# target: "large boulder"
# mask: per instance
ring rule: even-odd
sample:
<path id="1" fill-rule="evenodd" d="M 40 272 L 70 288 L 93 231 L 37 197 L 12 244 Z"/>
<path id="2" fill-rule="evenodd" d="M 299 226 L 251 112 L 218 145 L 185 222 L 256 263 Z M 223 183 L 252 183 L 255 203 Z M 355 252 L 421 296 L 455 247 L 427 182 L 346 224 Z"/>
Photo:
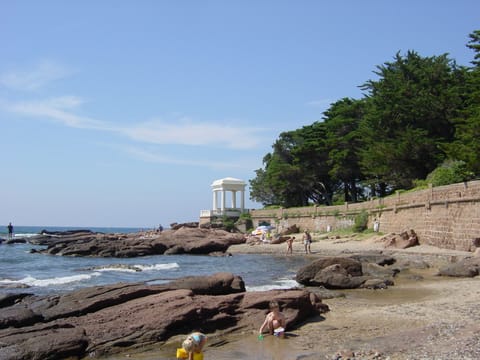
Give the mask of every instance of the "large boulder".
<path id="1" fill-rule="evenodd" d="M 360 287 L 364 283 L 366 279 L 362 276 L 354 276 L 350 275 L 346 268 L 337 263 L 326 267 L 317 272 L 313 278 L 309 280 L 310 285 L 323 286 L 328 289 L 351 289 Z"/>
<path id="2" fill-rule="evenodd" d="M 393 284 L 393 279 L 400 270 L 386 266 L 394 263 L 395 259 L 379 254 L 373 253 L 371 254 L 357 254 L 350 257 L 327 257 L 319 259 L 299 269 L 296 275 L 297 282 L 307 286 L 320 286 L 329 289 L 352 289 L 361 287 L 372 288 L 379 288 L 386 287 Z M 363 285 L 368 281 L 367 286 Z"/>
<path id="3" fill-rule="evenodd" d="M 270 300 L 274 299 L 279 302 L 287 319 L 287 329 L 294 328 L 309 318 L 329 310 L 318 297 L 305 290 L 276 290 L 260 292 L 241 292 L 243 280 L 232 274 L 220 273 L 204 279 L 203 285 L 198 285 L 199 280 L 196 276 L 177 280 L 171 283 L 152 286 L 141 284 L 119 284 L 82 289 L 63 295 L 43 297 L 28 295 L 4 299 L 0 313 L 0 360 L 53 359 L 107 355 L 155 345 L 177 335 L 186 334 L 201 326 L 206 333 L 217 331 L 254 331 L 263 322 Z M 205 295 L 218 293 L 222 295 Z"/>
<path id="4" fill-rule="evenodd" d="M 314 286 L 325 285 L 314 280 L 317 275 L 324 269 L 333 265 L 338 265 L 337 273 L 339 273 L 339 269 L 343 269 L 345 274 L 352 276 L 362 276 L 362 264 L 358 261 L 350 258 L 344 257 L 325 257 L 312 262 L 304 266 L 297 271 L 296 276 L 296 281 L 303 285 L 310 286 Z"/>
<path id="5" fill-rule="evenodd" d="M 453 263 L 440 267 L 437 275 L 441 276 L 460 277 L 474 277 L 480 274 L 480 257 L 473 257 L 471 258 L 466 258 L 454 263 Z"/>

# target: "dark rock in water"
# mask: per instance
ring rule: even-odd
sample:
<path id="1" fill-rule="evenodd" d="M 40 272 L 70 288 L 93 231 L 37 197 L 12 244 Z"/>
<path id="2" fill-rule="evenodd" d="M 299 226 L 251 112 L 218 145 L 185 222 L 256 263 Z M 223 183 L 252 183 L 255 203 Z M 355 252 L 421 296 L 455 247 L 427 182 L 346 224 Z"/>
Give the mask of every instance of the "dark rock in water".
<path id="1" fill-rule="evenodd" d="M 68 294 L 42 297 L 26 295 L 0 300 L 3 305 L 0 314 L 0 360 L 39 359 L 59 359 L 71 356 L 77 358 L 106 355 L 155 345 L 177 335 L 190 333 L 201 324 L 203 332 L 209 333 L 219 330 L 227 331 L 254 331 L 264 320 L 270 299 L 278 301 L 287 319 L 287 328 L 291 329 L 308 319 L 329 310 L 319 297 L 305 290 L 276 290 L 261 292 L 242 292 L 244 280 L 230 273 L 219 273 L 209 277 L 180 279 L 168 284 L 150 286 L 143 284 L 119 284 L 81 289 Z"/>
<path id="2" fill-rule="evenodd" d="M 139 267 L 134 265 L 124 264 L 108 264 L 110 265 L 105 265 L 89 267 L 88 268 L 78 269 L 81 271 L 92 271 L 110 269 L 116 269 L 130 271 L 141 272 L 142 268 Z"/>
<path id="3" fill-rule="evenodd" d="M 480 257 L 473 257 L 471 258 L 466 258 L 457 262 L 441 267 L 436 275 L 442 276 L 459 277 L 474 277 L 480 274 Z"/>
<path id="4" fill-rule="evenodd" d="M 27 238 L 13 237 L 12 239 L 8 239 L 4 241 L 4 244 L 23 244 L 28 242 L 28 240 Z"/>
<path id="5" fill-rule="evenodd" d="M 382 278 L 392 278 L 396 276 L 400 271 L 400 270 L 396 268 L 386 267 L 378 265 L 375 263 L 362 263 L 362 271 L 364 275 L 365 275 Z"/>
<path id="6" fill-rule="evenodd" d="M 31 243 L 42 245 L 48 245 L 46 249 L 38 250 L 38 252 L 56 255 L 73 256 L 115 257 L 124 258 L 162 254 L 196 254 L 225 253 L 231 245 L 245 242 L 243 235 L 238 233 L 232 233 L 217 229 L 201 229 L 197 227 L 181 227 L 160 232 L 155 232 L 128 234 L 107 234 L 84 231 L 49 234 L 48 233 L 34 237 Z"/>
<path id="7" fill-rule="evenodd" d="M 374 290 L 381 289 L 387 289 L 388 287 L 389 286 L 394 285 L 393 281 L 386 279 L 367 279 L 362 285 L 363 288 L 372 289 L 376 289 Z"/>
<path id="8" fill-rule="evenodd" d="M 26 284 L 18 283 L 14 283 L 12 284 L 0 284 L 0 288 L 5 289 L 16 289 L 29 288 L 30 286 Z"/>

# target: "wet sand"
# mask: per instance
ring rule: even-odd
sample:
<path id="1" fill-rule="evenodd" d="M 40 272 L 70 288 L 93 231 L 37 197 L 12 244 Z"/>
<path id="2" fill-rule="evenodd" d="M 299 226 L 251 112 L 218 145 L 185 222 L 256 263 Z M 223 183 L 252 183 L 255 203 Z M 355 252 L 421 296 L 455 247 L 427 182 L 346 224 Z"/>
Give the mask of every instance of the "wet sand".
<path id="1" fill-rule="evenodd" d="M 275 360 L 314 359 L 386 359 L 395 360 L 418 359 L 480 359 L 480 314 L 478 303 L 480 296 L 480 278 L 456 279 L 435 276 L 438 265 L 473 254 L 464 252 L 452 251 L 423 245 L 403 250 L 387 250 L 373 237 L 365 240 L 345 239 L 326 239 L 314 241 L 311 255 L 304 255 L 303 245 L 299 242 L 294 243 L 294 256 L 310 256 L 313 260 L 320 255 L 335 255 L 371 251 L 382 251 L 392 254 L 404 263 L 410 264 L 409 269 L 401 272 L 395 279 L 395 285 L 385 290 L 371 290 L 363 289 L 333 292 L 331 298 L 322 300 L 330 307 L 330 312 L 309 321 L 296 329 L 287 329 L 287 339 L 280 339 L 269 335 L 259 341 L 254 330 L 232 334 L 209 334 L 209 341 L 204 353 L 204 359 L 271 359 Z M 175 338 L 153 351 L 145 351 L 140 354 L 127 354 L 132 359 L 150 360 L 157 359 L 175 359 L 175 350 L 183 338 Z M 272 245 L 236 245 L 228 250 L 232 253 L 261 253 L 282 254 L 286 249 L 286 244 Z M 108 359 L 126 359 L 126 354 Z M 427 262 L 431 267 L 425 268 Z"/>

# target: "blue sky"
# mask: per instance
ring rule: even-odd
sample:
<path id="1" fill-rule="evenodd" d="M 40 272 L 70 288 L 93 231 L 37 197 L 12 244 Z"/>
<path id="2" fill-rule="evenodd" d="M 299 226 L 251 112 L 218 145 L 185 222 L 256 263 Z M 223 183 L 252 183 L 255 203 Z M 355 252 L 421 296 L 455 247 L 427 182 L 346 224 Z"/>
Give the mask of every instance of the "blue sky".
<path id="1" fill-rule="evenodd" d="M 174 222 L 197 221 L 200 210 L 212 208 L 211 184 L 216 178 L 233 177 L 248 182 L 262 165 L 262 159 L 281 132 L 296 129 L 322 119 L 322 113 L 331 103 L 344 97 L 362 98 L 358 86 L 375 77 L 375 67 L 393 59 L 395 54 L 414 50 L 424 57 L 448 53 L 461 65 L 469 65 L 474 53 L 466 47 L 469 33 L 480 28 L 480 3 L 476 0 L 352 1 L 141 1 L 14 1 L 0 0 L 0 158 L 3 169 L 1 178 L 0 222 L 26 225 L 151 227 Z M 261 207 L 250 201 L 247 194 L 247 208 Z"/>

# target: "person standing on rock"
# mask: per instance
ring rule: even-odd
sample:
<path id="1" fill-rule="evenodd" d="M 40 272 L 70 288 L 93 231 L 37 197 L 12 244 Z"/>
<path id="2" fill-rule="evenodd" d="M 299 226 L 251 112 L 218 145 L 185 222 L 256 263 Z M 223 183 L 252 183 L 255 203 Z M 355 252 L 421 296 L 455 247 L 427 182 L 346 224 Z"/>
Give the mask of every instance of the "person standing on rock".
<path id="1" fill-rule="evenodd" d="M 12 222 L 10 222 L 7 227 L 8 231 L 8 238 L 10 241 L 13 237 L 13 225 L 10 223 Z"/>
<path id="2" fill-rule="evenodd" d="M 305 230 L 303 236 L 303 240 L 306 254 L 310 253 L 311 255 L 311 248 L 312 238 L 308 230 Z"/>

